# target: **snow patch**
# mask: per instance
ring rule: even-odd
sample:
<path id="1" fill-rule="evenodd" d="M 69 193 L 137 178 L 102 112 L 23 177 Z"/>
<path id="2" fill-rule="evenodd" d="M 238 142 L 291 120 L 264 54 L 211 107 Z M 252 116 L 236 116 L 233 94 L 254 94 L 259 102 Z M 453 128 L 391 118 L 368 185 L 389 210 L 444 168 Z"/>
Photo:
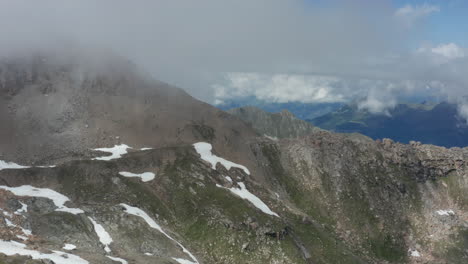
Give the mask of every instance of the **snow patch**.
<path id="1" fill-rule="evenodd" d="M 273 141 L 278 141 L 278 138 L 276 137 L 271 136 L 264 134 L 264 138 L 265 137 Z"/>
<path id="2" fill-rule="evenodd" d="M 8 162 L 1 160 L 0 161 L 0 171 L 4 169 L 21 169 L 30 168 L 29 166 L 25 166 L 17 164 L 12 162 Z"/>
<path id="3" fill-rule="evenodd" d="M 13 162 L 8 162 L 1 160 L 0 161 L 0 171 L 4 169 L 23 169 L 32 168 L 32 166 L 26 166 L 17 164 Z M 49 165 L 45 166 L 34 166 L 37 168 L 53 168 L 57 166 L 55 165 Z"/>
<path id="4" fill-rule="evenodd" d="M 28 236 L 32 235 L 32 231 L 24 228 L 23 227 L 19 227 L 24 234 Z"/>
<path id="5" fill-rule="evenodd" d="M 107 161 L 121 158 L 123 155 L 128 153 L 127 149 L 131 149 L 132 148 L 127 145 L 123 144 L 119 145 L 115 145 L 114 147 L 108 148 L 99 148 L 93 149 L 96 151 L 107 152 L 112 154 L 109 156 L 107 156 L 97 157 L 92 160 L 103 160 Z"/>
<path id="6" fill-rule="evenodd" d="M 124 208 L 126 213 L 140 217 L 152 228 L 156 229 L 168 238 L 173 241 L 179 246 L 182 248 L 183 252 L 190 256 L 195 262 L 193 262 L 186 260 L 182 259 L 178 259 L 181 260 L 187 261 L 189 262 L 184 262 L 187 263 L 191 263 L 198 264 L 198 261 L 193 254 L 186 249 L 183 245 L 174 239 L 163 230 L 147 213 L 140 209 L 136 207 L 133 207 L 123 203 L 119 204 Z M 178 261 L 175 257 L 174 260 Z M 178 262 L 181 263 L 183 262 Z"/>
<path id="7" fill-rule="evenodd" d="M 65 244 L 63 247 L 63 249 L 71 251 L 69 250 L 72 250 L 76 249 L 76 246 L 72 244 Z"/>
<path id="8" fill-rule="evenodd" d="M 455 215 L 455 212 L 452 210 L 440 210 L 436 211 L 437 214 L 441 216 L 446 216 Z"/>
<path id="9" fill-rule="evenodd" d="M 10 213 L 1 208 L 0 207 L 0 211 L 2 211 L 4 215 L 10 217 L 10 219 L 13 215 Z"/>
<path id="10" fill-rule="evenodd" d="M 13 213 L 17 214 L 15 215 L 20 215 L 25 212 L 27 212 L 27 205 L 21 202 L 18 203 L 20 203 L 22 207 Z"/>
<path id="11" fill-rule="evenodd" d="M 212 154 L 212 145 L 208 143 L 204 142 L 194 143 L 193 145 L 198 154 L 200 155 L 202 159 L 208 162 L 212 165 L 212 169 L 216 170 L 216 165 L 218 162 L 222 164 L 227 170 L 229 170 L 233 167 L 242 169 L 247 175 L 250 175 L 250 171 L 244 166 L 227 160 L 225 159 Z"/>
<path id="12" fill-rule="evenodd" d="M 146 172 L 139 174 L 137 174 L 129 172 L 119 172 L 120 175 L 126 177 L 135 177 L 142 178 L 140 179 L 144 182 L 147 182 L 152 180 L 155 178 L 155 174 L 151 172 Z"/>
<path id="13" fill-rule="evenodd" d="M 48 259 L 52 261 L 57 264 L 89 264 L 89 262 L 83 259 L 78 256 L 59 251 L 52 251 L 53 253 L 48 254 L 33 250 L 27 249 L 25 244 L 13 241 L 8 241 L 0 240 L 0 252 L 8 256 L 17 255 L 25 256 L 29 256 L 33 259 Z"/>
<path id="14" fill-rule="evenodd" d="M 415 257 L 421 257 L 421 254 L 416 250 L 411 250 L 411 249 L 407 252 L 409 252 L 410 256 Z"/>
<path id="15" fill-rule="evenodd" d="M 230 182 L 232 183 L 233 181 L 231 177 L 227 176 L 225 176 L 225 179 Z"/>
<path id="16" fill-rule="evenodd" d="M 244 183 L 242 182 L 237 183 L 240 187 L 240 189 L 235 187 L 230 188 L 226 188 L 218 184 L 215 186 L 222 188 L 230 190 L 231 192 L 240 197 L 246 200 L 247 200 L 264 213 L 278 217 L 279 217 L 279 215 L 272 211 L 270 209 L 263 201 L 253 194 L 247 190 Z"/>
<path id="17" fill-rule="evenodd" d="M 55 165 L 47 165 L 43 166 L 37 166 L 37 168 L 54 168 L 57 166 Z"/>
<path id="18" fill-rule="evenodd" d="M 24 241 L 28 240 L 28 238 L 24 236 L 20 235 L 16 235 L 16 237 Z"/>
<path id="19" fill-rule="evenodd" d="M 151 253 L 146 252 L 145 254 L 144 252 L 144 255 L 149 256 L 153 256 L 153 254 Z"/>
<path id="20" fill-rule="evenodd" d="M 129 263 L 125 260 L 117 257 L 107 256 L 106 257 L 114 261 L 119 262 L 122 264 L 127 264 Z"/>
<path id="21" fill-rule="evenodd" d="M 28 236 L 32 235 L 32 231 L 24 228 L 15 224 L 10 220 L 6 218 L 4 218 L 5 222 L 8 227 L 12 227 L 14 228 L 16 227 L 20 229 L 24 235 Z M 28 238 L 24 239 L 22 240 L 28 240 L 26 239 Z"/>
<path id="22" fill-rule="evenodd" d="M 73 214 L 77 214 L 84 213 L 84 211 L 80 209 L 76 208 L 69 208 L 64 205 L 67 201 L 70 201 L 69 198 L 53 190 L 46 188 L 38 188 L 28 185 L 22 185 L 24 186 L 14 187 L 0 186 L 0 188 L 11 192 L 17 196 L 36 197 L 47 198 L 53 201 L 53 202 L 57 208 L 55 211 L 59 211 L 66 212 Z"/>
<path id="23" fill-rule="evenodd" d="M 109 247 L 109 246 L 113 241 L 110 235 L 104 228 L 102 225 L 97 223 L 93 218 L 89 217 L 88 217 L 92 223 L 94 227 L 94 229 L 100 241 L 105 247 L 106 248 L 104 248 L 107 253 L 110 253 L 111 251 Z"/>
<path id="24" fill-rule="evenodd" d="M 154 148 L 144 147 L 146 148 L 141 148 L 140 151 L 152 150 Z"/>
<path id="25" fill-rule="evenodd" d="M 17 227 L 17 225 L 13 224 L 9 219 L 5 218 L 5 222 L 8 227 Z"/>
<path id="26" fill-rule="evenodd" d="M 193 262 L 185 259 L 177 258 L 173 258 L 174 260 L 181 264 L 196 264 L 199 262 Z"/>

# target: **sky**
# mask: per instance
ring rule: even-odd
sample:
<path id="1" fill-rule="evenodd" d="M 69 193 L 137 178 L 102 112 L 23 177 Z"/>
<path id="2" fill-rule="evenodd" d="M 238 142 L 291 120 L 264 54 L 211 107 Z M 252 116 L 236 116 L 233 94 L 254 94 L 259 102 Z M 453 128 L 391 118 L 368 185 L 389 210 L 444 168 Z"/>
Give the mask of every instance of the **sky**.
<path id="1" fill-rule="evenodd" d="M 358 102 L 359 107 L 374 112 L 384 112 L 395 106 L 402 97 L 417 95 L 441 98 L 458 104 L 460 113 L 468 119 L 468 68 L 468 1 L 458 0 L 226 0 L 145 0 L 135 1 L 113 0 L 48 0 L 38 1 L 16 0 L 0 0 L 0 56 L 43 49 L 54 50 L 71 45 L 95 51 L 108 50 L 127 57 L 155 78 L 183 88 L 196 98 L 211 103 L 218 103 L 240 96 L 254 96 L 262 100 L 274 102 Z"/>

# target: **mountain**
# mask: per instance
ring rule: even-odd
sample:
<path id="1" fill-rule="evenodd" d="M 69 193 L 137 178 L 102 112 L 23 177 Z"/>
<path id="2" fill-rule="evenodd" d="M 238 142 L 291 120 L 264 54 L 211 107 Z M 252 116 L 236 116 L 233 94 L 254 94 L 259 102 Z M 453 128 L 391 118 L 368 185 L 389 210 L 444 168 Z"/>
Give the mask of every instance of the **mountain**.
<path id="1" fill-rule="evenodd" d="M 337 132 L 348 133 L 356 132 L 361 133 L 375 139 L 390 138 L 398 142 L 407 143 L 411 141 L 419 141 L 426 144 L 431 144 L 448 147 L 461 147 L 468 146 L 468 126 L 465 120 L 458 116 L 457 109 L 455 105 L 447 103 L 441 103 L 437 104 L 399 104 L 387 114 L 372 114 L 364 110 L 360 110 L 355 106 L 345 106 L 338 110 L 313 119 L 307 120 L 321 128 Z"/>
<path id="2" fill-rule="evenodd" d="M 341 103 L 313 103 L 291 102 L 280 103 L 274 102 L 269 102 L 262 100 L 257 99 L 256 97 L 251 96 L 249 97 L 241 97 L 224 101 L 224 102 L 214 105 L 218 108 L 227 111 L 231 109 L 244 107 L 251 106 L 261 109 L 264 111 L 273 113 L 280 112 L 285 109 L 289 111 L 298 118 L 303 120 L 315 118 L 337 110 L 344 105 Z"/>
<path id="3" fill-rule="evenodd" d="M 243 107 L 229 110 L 228 113 L 238 117 L 248 124 L 259 133 L 274 138 L 294 138 L 306 135 L 320 129 L 311 125 L 311 124 L 295 117 L 291 112 L 284 110 L 278 113 L 268 113 L 256 107 Z"/>
<path id="4" fill-rule="evenodd" d="M 5 59 L 0 62 L 0 152 L 0 263 L 54 263 L 58 264 L 115 263 L 365 263 L 467 263 L 467 234 L 468 148 L 446 148 L 415 143 L 407 145 L 388 140 L 376 141 L 359 134 L 339 134 L 314 128 L 286 112 L 275 115 L 256 110 L 235 116 L 198 101 L 179 89 L 151 79 L 126 60 L 111 55 L 95 59 L 84 56 L 69 57 L 46 54 Z M 279 137 L 273 140 L 263 134 Z M 240 118 L 249 118 L 250 125 Z"/>

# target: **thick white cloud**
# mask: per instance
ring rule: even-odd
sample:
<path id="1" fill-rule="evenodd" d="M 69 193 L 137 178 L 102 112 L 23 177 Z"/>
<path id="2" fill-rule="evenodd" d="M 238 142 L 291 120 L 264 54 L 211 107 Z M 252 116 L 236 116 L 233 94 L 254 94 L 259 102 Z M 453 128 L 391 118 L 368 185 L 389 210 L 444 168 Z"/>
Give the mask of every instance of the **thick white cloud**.
<path id="1" fill-rule="evenodd" d="M 221 102 L 226 99 L 245 96 L 254 96 L 262 100 L 281 103 L 294 101 L 305 102 L 342 102 L 348 99 L 343 93 L 346 88 L 341 86 L 345 85 L 340 79 L 326 76 L 312 76 L 292 74 L 271 74 L 249 73 L 227 73 L 225 77 L 224 83 L 214 85 L 216 99 Z"/>
<path id="2" fill-rule="evenodd" d="M 373 113 L 387 113 L 388 109 L 393 108 L 398 102 L 398 97 L 402 97 L 406 95 L 411 95 L 419 91 L 427 91 L 428 87 L 433 89 L 438 92 L 441 90 L 437 82 L 433 83 L 427 83 L 422 81 L 410 80 L 391 80 L 361 79 L 331 76 L 315 75 L 281 74 L 239 73 L 227 73 L 222 82 L 218 83 L 213 86 L 215 93 L 217 103 L 221 103 L 229 99 L 240 97 L 253 96 L 261 100 L 280 103 L 289 102 L 316 103 L 345 102 L 357 102 L 359 108 L 368 110 Z"/>

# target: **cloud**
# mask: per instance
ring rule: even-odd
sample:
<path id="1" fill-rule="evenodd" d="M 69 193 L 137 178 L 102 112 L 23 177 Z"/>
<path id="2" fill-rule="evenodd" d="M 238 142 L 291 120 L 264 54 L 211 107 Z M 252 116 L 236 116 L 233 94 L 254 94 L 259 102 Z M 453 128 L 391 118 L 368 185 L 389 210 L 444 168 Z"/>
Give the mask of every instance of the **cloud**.
<path id="1" fill-rule="evenodd" d="M 460 103 L 458 106 L 458 112 L 460 115 L 461 116 L 467 121 L 467 125 L 468 123 L 468 103 L 464 102 L 465 103 Z"/>
<path id="2" fill-rule="evenodd" d="M 431 52 L 447 58 L 448 59 L 454 59 L 461 58 L 465 57 L 465 51 L 454 43 L 451 43 L 447 44 L 443 44 L 435 47 L 431 49 Z"/>
<path id="3" fill-rule="evenodd" d="M 439 7 L 434 5 L 430 5 L 426 3 L 427 4 L 412 6 L 414 5 L 406 5 L 400 8 L 395 11 L 395 17 L 408 26 L 412 26 L 413 24 L 419 20 L 441 10 L 440 9 Z"/>
<path id="4" fill-rule="evenodd" d="M 266 101 L 280 103 L 297 101 L 307 103 L 342 102 L 349 98 L 344 94 L 343 84 L 341 80 L 337 78 L 325 76 L 312 76 L 292 74 L 272 74 L 250 73 L 227 73 L 223 84 L 217 84 L 213 85 L 215 92 L 216 99 L 221 102 L 228 99 L 245 96 L 254 96 L 259 99 Z"/>
<path id="5" fill-rule="evenodd" d="M 210 84 L 225 72 L 259 72 L 294 73 L 304 71 L 340 71 L 340 67 L 347 68 L 352 66 L 354 60 L 380 54 L 398 45 L 400 36 L 392 23 L 392 12 L 383 1 L 345 0 L 333 0 L 324 5 L 310 1 L 294 0 L 289 1 L 277 0 L 197 0 L 160 0 L 156 1 L 92 0 L 69 1 L 57 0 L 31 1 L 21 0 L 0 0 L 0 55 L 40 48 L 52 50 L 71 45 L 89 48 L 109 49 L 129 58 L 161 80 L 180 86 L 198 98 L 208 101 L 214 99 Z"/>
<path id="6" fill-rule="evenodd" d="M 226 73 L 222 82 L 213 85 L 215 92 L 217 103 L 222 103 L 227 100 L 240 97 L 255 97 L 263 101 L 280 103 L 291 102 L 311 103 L 356 102 L 360 109 L 365 109 L 373 113 L 386 113 L 397 104 L 399 97 L 412 95 L 415 91 L 426 90 L 428 86 L 435 87 L 435 84 L 428 84 L 420 81 L 400 80 L 355 79 L 357 78 L 317 75 L 279 74 L 245 73 Z"/>
<path id="7" fill-rule="evenodd" d="M 444 95 L 450 98 L 458 98 L 466 94 L 468 83 L 468 62 L 464 48 L 451 44 L 429 47 L 423 52 L 408 51 L 409 43 L 419 36 L 419 20 L 440 10 L 432 5 L 408 6 L 395 10 L 390 0 L 373 1 L 361 0 L 330 0 L 325 4 L 321 1 L 285 0 L 160 0 L 156 1 L 92 0 L 46 0 L 40 1 L 12 0 L 0 0 L 0 56 L 42 49 L 54 52 L 58 49 L 66 49 L 70 46 L 93 50 L 95 55 L 106 49 L 129 58 L 156 78 L 183 88 L 196 97 L 208 102 L 248 94 L 273 101 L 343 102 L 355 100 L 372 111 L 385 111 L 401 94 L 429 92 Z"/>

